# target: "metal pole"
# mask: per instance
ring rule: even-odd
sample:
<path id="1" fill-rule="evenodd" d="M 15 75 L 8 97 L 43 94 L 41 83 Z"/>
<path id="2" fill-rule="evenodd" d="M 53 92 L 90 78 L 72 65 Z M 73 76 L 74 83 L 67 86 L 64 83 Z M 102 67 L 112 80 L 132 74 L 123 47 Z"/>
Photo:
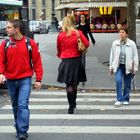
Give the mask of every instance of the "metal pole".
<path id="1" fill-rule="evenodd" d="M 28 22 L 29 18 L 28 7 L 28 0 L 23 0 L 22 13 L 22 21 L 24 26 L 23 30 L 23 34 L 27 36 L 28 36 L 29 32 Z"/>
<path id="2" fill-rule="evenodd" d="M 90 18 L 89 22 L 91 23 L 91 16 L 92 12 L 90 6 L 90 4 L 91 0 L 89 0 L 89 14 Z"/>
<path id="3" fill-rule="evenodd" d="M 51 0 L 52 4 L 52 8 L 51 19 L 51 23 L 50 32 L 56 32 L 57 30 L 55 24 L 56 24 L 55 17 L 55 8 L 54 10 L 55 6 L 55 0 Z"/>
<path id="4" fill-rule="evenodd" d="M 117 17 L 117 12 L 115 8 L 115 24 L 117 25 L 118 24 Z M 116 0 L 115 0 L 116 2 L 118 1 Z"/>
<path id="5" fill-rule="evenodd" d="M 28 4 L 28 0 L 23 0 L 22 13 L 22 20 L 24 28 L 23 29 L 23 33 L 25 36 L 29 36 L 30 38 L 34 39 L 34 33 L 29 31 L 29 11 L 28 7 L 29 9 Z"/>
<path id="6" fill-rule="evenodd" d="M 116 26 L 118 24 L 117 17 L 117 13 L 115 9 L 115 22 Z"/>

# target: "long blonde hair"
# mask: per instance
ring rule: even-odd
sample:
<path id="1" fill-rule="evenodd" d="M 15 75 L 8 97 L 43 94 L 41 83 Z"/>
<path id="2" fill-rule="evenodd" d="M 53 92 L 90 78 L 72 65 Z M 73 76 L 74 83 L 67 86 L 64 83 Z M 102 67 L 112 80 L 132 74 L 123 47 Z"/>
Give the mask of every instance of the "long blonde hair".
<path id="1" fill-rule="evenodd" d="M 74 29 L 75 31 L 75 19 L 73 15 L 67 15 L 67 16 L 63 18 L 62 23 L 62 30 L 66 32 L 68 36 L 72 34 L 71 33 Z"/>

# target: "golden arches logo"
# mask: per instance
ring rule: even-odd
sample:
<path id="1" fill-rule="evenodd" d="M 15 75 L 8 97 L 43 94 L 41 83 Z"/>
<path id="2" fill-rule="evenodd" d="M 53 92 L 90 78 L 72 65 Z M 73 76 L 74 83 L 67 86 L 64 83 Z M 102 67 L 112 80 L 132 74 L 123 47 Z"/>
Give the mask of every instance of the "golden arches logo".
<path id="1" fill-rule="evenodd" d="M 105 7 L 107 6 L 104 7 L 100 6 L 99 9 L 100 14 L 103 15 L 111 15 L 113 7 L 111 6 Z"/>

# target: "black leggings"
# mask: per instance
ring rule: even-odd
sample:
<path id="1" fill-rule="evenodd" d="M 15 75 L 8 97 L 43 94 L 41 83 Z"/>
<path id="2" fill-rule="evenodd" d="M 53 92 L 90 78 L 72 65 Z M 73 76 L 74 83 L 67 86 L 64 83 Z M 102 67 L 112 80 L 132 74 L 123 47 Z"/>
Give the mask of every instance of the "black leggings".
<path id="1" fill-rule="evenodd" d="M 66 92 L 69 93 L 75 93 L 76 95 L 77 91 L 77 85 L 67 84 L 66 85 Z"/>

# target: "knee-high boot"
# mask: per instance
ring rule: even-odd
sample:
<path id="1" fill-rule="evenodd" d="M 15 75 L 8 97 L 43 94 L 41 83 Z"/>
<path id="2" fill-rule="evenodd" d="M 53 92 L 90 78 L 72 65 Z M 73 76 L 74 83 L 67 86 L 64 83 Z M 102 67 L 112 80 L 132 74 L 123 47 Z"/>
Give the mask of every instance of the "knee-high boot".
<path id="1" fill-rule="evenodd" d="M 68 114 L 73 114 L 74 112 L 74 102 L 75 100 L 74 93 L 69 93 L 68 91 L 67 96 L 67 97 L 69 105 Z"/>
<path id="2" fill-rule="evenodd" d="M 77 103 L 76 102 L 77 96 L 77 92 L 75 92 L 74 95 L 74 108 L 76 108 Z"/>

